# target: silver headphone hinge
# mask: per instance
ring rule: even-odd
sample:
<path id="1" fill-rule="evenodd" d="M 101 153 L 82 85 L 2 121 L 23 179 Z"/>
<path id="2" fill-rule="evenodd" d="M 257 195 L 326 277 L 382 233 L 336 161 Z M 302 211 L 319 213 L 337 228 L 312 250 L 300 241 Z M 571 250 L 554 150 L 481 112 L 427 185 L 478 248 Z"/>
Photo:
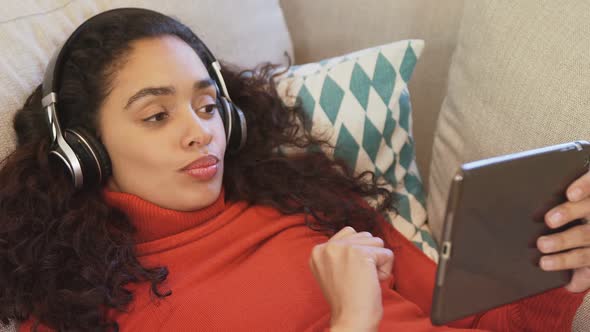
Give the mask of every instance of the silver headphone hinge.
<path id="1" fill-rule="evenodd" d="M 214 61 L 211 65 L 214 70 L 214 71 L 221 86 L 220 88 L 221 88 L 223 94 L 228 100 L 228 101 L 232 102 L 232 101 L 227 90 L 227 88 L 223 78 L 221 74 L 221 67 L 218 61 Z"/>

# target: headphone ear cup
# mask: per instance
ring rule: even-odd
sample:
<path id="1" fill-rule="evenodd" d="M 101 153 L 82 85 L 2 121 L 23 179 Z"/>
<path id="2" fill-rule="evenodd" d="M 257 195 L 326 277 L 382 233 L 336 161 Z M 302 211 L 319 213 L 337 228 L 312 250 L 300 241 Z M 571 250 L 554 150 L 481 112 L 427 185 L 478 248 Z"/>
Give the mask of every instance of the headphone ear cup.
<path id="1" fill-rule="evenodd" d="M 221 106 L 220 111 L 226 134 L 226 139 L 227 145 L 226 149 L 229 154 L 236 153 L 242 148 L 245 143 L 247 130 L 245 118 L 240 108 L 222 96 L 219 98 Z"/>
<path id="2" fill-rule="evenodd" d="M 231 111 L 229 103 L 225 97 L 219 97 L 218 100 L 219 107 L 219 111 L 223 124 L 225 132 L 226 138 L 226 144 L 229 144 L 229 135 L 228 128 L 230 125 L 228 117 L 228 115 Z"/>
<path id="3" fill-rule="evenodd" d="M 245 144 L 247 139 L 247 125 L 245 117 L 243 111 L 235 104 L 231 103 L 232 108 L 231 115 L 233 119 L 233 124 L 234 124 L 231 137 L 230 138 L 230 145 L 232 148 L 231 153 L 237 152 L 241 150 Z"/>
<path id="4" fill-rule="evenodd" d="M 78 158 L 80 162 L 84 179 L 83 187 L 88 187 L 102 183 L 111 173 L 111 168 L 110 159 L 103 145 L 92 135 L 85 129 L 81 127 L 77 127 L 73 129 L 65 129 L 64 138 L 70 146 Z"/>

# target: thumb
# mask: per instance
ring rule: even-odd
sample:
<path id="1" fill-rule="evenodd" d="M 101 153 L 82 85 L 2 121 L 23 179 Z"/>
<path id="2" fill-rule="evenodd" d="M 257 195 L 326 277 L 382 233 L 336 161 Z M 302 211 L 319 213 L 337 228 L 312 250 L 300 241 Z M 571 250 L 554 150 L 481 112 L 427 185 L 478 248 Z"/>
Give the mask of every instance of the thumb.
<path id="1" fill-rule="evenodd" d="M 375 262 L 379 280 L 383 281 L 390 277 L 392 273 L 393 264 L 394 260 L 394 254 L 392 250 L 385 248 L 378 248 L 374 251 L 375 253 Z"/>
<path id="2" fill-rule="evenodd" d="M 571 281 L 565 288 L 570 292 L 577 293 L 585 291 L 590 288 L 590 268 L 586 267 L 581 268 L 573 269 L 573 273 Z"/>

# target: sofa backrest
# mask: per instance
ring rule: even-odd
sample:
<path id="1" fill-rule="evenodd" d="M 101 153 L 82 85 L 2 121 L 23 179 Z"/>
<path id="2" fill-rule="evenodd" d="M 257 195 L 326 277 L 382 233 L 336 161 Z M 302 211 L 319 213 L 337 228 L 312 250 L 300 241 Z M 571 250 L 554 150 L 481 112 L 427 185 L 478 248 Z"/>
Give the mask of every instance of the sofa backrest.
<path id="1" fill-rule="evenodd" d="M 549 1 L 527 0 L 483 0 L 466 2 L 456 50 L 451 64 L 447 95 L 442 107 L 435 139 L 431 169 L 428 208 L 430 226 L 435 236 L 440 239 L 449 189 L 454 174 L 462 163 L 494 156 L 576 140 L 590 140 L 590 2 L 583 0 L 559 0 Z"/>

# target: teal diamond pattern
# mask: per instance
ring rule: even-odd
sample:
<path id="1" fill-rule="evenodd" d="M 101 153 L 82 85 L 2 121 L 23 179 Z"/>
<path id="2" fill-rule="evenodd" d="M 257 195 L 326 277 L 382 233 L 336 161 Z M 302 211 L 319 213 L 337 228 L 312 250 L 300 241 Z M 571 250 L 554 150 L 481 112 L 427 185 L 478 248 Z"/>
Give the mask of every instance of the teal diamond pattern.
<path id="1" fill-rule="evenodd" d="M 392 148 L 392 143 L 391 143 L 395 127 L 396 127 L 396 122 L 390 109 L 388 107 L 387 111 L 384 129 L 383 130 L 383 136 L 388 147 Z"/>
<path id="2" fill-rule="evenodd" d="M 330 120 L 332 124 L 334 124 L 339 112 L 340 108 L 344 95 L 344 91 L 330 76 L 326 76 L 322 89 L 319 103 L 322 108 Z"/>
<path id="3" fill-rule="evenodd" d="M 409 169 L 411 162 L 412 164 L 412 159 L 409 157 L 413 157 L 414 153 L 413 145 L 411 141 L 409 140 L 405 142 L 400 152 L 400 163 L 405 169 Z"/>
<path id="4" fill-rule="evenodd" d="M 422 184 L 420 180 L 417 176 L 413 174 L 408 172 L 404 178 L 404 180 L 407 191 L 415 196 L 416 200 L 418 200 L 423 207 L 426 207 L 426 204 L 423 189 Z"/>
<path id="5" fill-rule="evenodd" d="M 410 43 L 408 43 L 408 46 L 404 55 L 404 57 L 400 66 L 400 74 L 404 81 L 407 82 L 409 81 L 411 77 L 416 64 L 417 58 L 412 48 Z"/>
<path id="6" fill-rule="evenodd" d="M 379 150 L 381 143 L 382 134 L 379 131 L 373 124 L 370 119 L 366 118 L 365 121 L 365 126 L 363 135 L 363 139 L 362 143 L 363 147 L 373 162 L 375 163 Z"/>
<path id="7" fill-rule="evenodd" d="M 299 103 L 312 121 L 312 132 L 319 134 L 330 132 L 334 135 L 330 140 L 335 148 L 332 152 L 322 151 L 331 157 L 344 160 L 351 169 L 358 173 L 367 170 L 373 171 L 378 179 L 387 181 L 393 190 L 396 213 L 388 213 L 384 216 L 405 236 L 420 249 L 436 261 L 436 245 L 427 229 L 425 205 L 425 195 L 420 178 L 415 169 L 414 143 L 411 134 L 411 105 L 407 84 L 412 74 L 423 45 L 421 41 L 403 41 L 324 60 L 316 63 L 291 67 L 285 83 L 300 81 L 299 91 L 289 91 L 286 96 L 295 94 Z M 318 146 L 311 146 L 304 150 L 309 153 L 321 151 Z M 291 149 L 284 152 L 291 153 Z"/>
<path id="8" fill-rule="evenodd" d="M 392 96 L 395 84 L 396 76 L 395 70 L 390 61 L 385 58 L 381 52 L 380 52 L 378 56 L 374 72 L 373 79 L 373 86 L 376 91 L 381 97 L 386 105 L 388 105 Z"/>
<path id="9" fill-rule="evenodd" d="M 342 125 L 338 137 L 335 149 L 334 150 L 334 158 L 340 158 L 345 160 L 352 170 L 356 169 L 356 164 L 359 151 L 359 146 L 352 135 L 344 125 Z"/>
<path id="10" fill-rule="evenodd" d="M 374 174 L 375 172 L 375 177 L 376 179 L 380 178 L 383 174 L 379 168 L 377 167 L 375 167 Z"/>
<path id="11" fill-rule="evenodd" d="M 395 175 L 396 160 L 394 158 L 394 163 L 388 168 L 384 174 L 384 178 L 393 186 L 395 187 L 397 184 L 397 179 Z"/>
<path id="12" fill-rule="evenodd" d="M 411 212 L 409 200 L 407 196 L 402 194 L 396 193 L 394 191 L 394 195 L 396 198 L 396 207 L 400 216 L 407 220 L 411 220 Z"/>
<path id="13" fill-rule="evenodd" d="M 407 91 L 403 91 L 400 96 L 399 101 L 399 107 L 400 111 L 399 118 L 399 125 L 408 132 L 410 131 L 410 119 L 411 107 L 409 95 Z"/>
<path id="14" fill-rule="evenodd" d="M 424 249 L 423 244 L 421 242 L 413 241 L 411 242 L 419 248 L 419 249 L 423 251 Z"/>
<path id="15" fill-rule="evenodd" d="M 310 126 L 313 119 L 314 110 L 315 106 L 315 101 L 313 97 L 305 85 L 303 85 L 298 94 L 298 97 L 301 103 L 301 105 L 304 110 L 308 115 L 308 116 L 310 123 L 306 123 L 306 128 Z"/>
<path id="16" fill-rule="evenodd" d="M 352 73 L 349 87 L 351 92 L 356 98 L 364 109 L 366 110 L 368 106 L 369 94 L 370 89 L 371 85 L 371 80 L 365 72 L 358 63 L 355 63 Z"/>
<path id="17" fill-rule="evenodd" d="M 431 234 L 423 230 L 419 230 L 422 236 L 422 239 L 431 247 L 436 249 L 438 246 L 435 242 Z"/>

